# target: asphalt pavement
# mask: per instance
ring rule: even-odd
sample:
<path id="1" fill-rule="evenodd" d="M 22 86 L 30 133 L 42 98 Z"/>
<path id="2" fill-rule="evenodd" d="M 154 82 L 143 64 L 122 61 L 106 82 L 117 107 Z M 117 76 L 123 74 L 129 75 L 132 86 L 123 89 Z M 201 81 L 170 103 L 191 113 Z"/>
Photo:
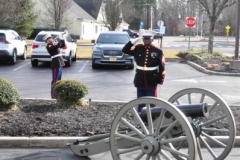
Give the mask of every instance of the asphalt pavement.
<path id="1" fill-rule="evenodd" d="M 35 145 L 29 145 L 30 141 L 28 137 L 22 140 L 18 137 L 12 138 L 14 137 L 0 137 L 0 141 L 3 148 L 0 148 L 0 160 L 68 160 L 72 160 L 76 159 L 81 160 L 111 160 L 112 158 L 110 152 L 106 152 L 88 157 L 78 157 L 72 153 L 69 148 L 61 148 L 70 140 L 61 140 L 61 145 L 57 148 L 50 148 L 55 145 L 49 136 L 50 140 L 41 140 L 36 141 Z M 202 68 L 193 64 L 189 63 L 188 67 L 183 69 L 189 70 L 190 66 L 201 72 L 201 73 L 215 75 L 219 75 L 219 73 L 212 72 L 210 73 Z M 237 159 L 240 155 L 239 148 L 235 147 L 226 159 L 227 160 Z M 134 153 L 130 152 L 132 153 L 126 155 L 123 159 L 128 160 L 134 159 L 132 158 L 138 154 Z M 168 84 L 166 84 L 166 87 L 162 87 L 162 93 L 171 92 L 168 89 Z M 108 88 L 108 93 L 113 93 L 114 88 Z M 174 70 L 173 65 L 169 63 L 170 71 Z M 206 149 L 203 149 L 202 152 L 204 154 L 209 154 Z M 214 149 L 217 153 L 221 152 L 221 149 Z M 9 73 L 9 75 L 3 74 L 3 78 L 4 77 L 12 76 Z M 5 143 L 8 144 L 8 148 L 3 147 Z M 240 76 L 239 74 L 232 75 L 226 75 L 228 76 Z M 135 95 L 132 90 L 129 95 Z M 125 93 L 124 95 L 120 95 L 121 98 L 127 95 Z M 98 90 L 93 89 L 92 91 L 100 92 Z M 195 38 L 194 40 L 198 41 L 200 38 Z M 233 103 L 239 103 L 236 99 Z M 197 73 L 196 73 L 196 76 L 203 77 L 201 76 Z M 23 71 L 19 73 L 24 75 L 25 71 L 24 73 Z M 209 155 L 208 159 L 210 160 L 212 157 Z M 194 74 L 193 70 L 188 71 Z M 168 43 L 168 39 L 165 39 L 166 43 Z M 25 84 L 18 84 L 21 89 L 20 85 L 21 86 Z M 95 95 L 90 95 L 90 97 L 95 97 Z M 236 139 L 238 144 L 239 144 L 239 139 Z M 72 137 L 73 139 L 77 139 L 77 137 Z M 81 69 L 78 69 L 79 73 L 81 71 Z M 18 76 L 18 78 L 22 78 L 22 76 Z M 100 95 L 99 99 L 103 99 Z M 46 67 L 41 69 L 46 70 Z M 135 98 L 130 96 L 130 99 Z M 16 143 L 12 146 L 11 143 Z M 181 66 L 174 66 L 178 68 Z M 25 80 L 19 79 L 23 82 Z M 223 72 L 222 75 L 226 76 Z M 69 74 L 65 75 L 69 77 Z M 41 76 L 43 75 L 39 75 L 39 79 Z M 85 75 L 87 77 L 87 79 L 89 75 Z M 167 79 L 171 81 L 171 78 Z M 42 94 L 46 94 L 46 92 Z M 51 138 L 54 139 L 54 137 Z"/>

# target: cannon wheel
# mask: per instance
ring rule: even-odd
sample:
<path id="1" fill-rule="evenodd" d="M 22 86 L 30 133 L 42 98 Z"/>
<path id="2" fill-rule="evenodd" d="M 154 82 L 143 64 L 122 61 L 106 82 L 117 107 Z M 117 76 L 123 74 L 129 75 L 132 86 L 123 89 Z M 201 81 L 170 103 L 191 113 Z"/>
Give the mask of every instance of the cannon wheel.
<path id="1" fill-rule="evenodd" d="M 110 140 L 110 148 L 113 159 L 116 160 L 124 159 L 123 156 L 125 155 L 129 156 L 133 159 L 137 160 L 146 157 L 146 159 L 171 159 L 175 159 L 171 154 L 176 154 L 183 158 L 183 159 L 194 160 L 196 159 L 197 153 L 196 139 L 192 128 L 189 122 L 184 114 L 177 108 L 172 104 L 166 101 L 159 99 L 151 97 L 143 97 L 131 101 L 123 106 L 118 112 L 115 117 L 111 127 Z M 161 106 L 162 110 L 158 118 L 153 121 L 152 119 L 152 115 L 150 111 L 150 104 L 156 104 L 157 106 Z M 145 104 L 147 113 L 147 122 L 143 122 L 138 113 L 136 108 L 140 104 Z M 174 143 L 182 141 L 185 140 L 187 145 L 181 149 L 177 150 L 174 148 L 169 147 L 168 143 Z M 176 125 L 181 127 L 184 131 L 184 135 L 176 135 L 173 137 L 169 136 L 174 129 Z M 118 140 L 123 139 L 129 143 L 128 147 L 123 148 Z M 125 128 L 128 130 L 128 134 L 120 134 L 121 130 Z M 171 120 L 169 123 L 165 123 L 170 119 Z M 137 156 L 133 158 L 134 154 Z"/>
<path id="2" fill-rule="evenodd" d="M 226 157 L 230 152 L 233 146 L 235 141 L 236 131 L 236 124 L 232 113 L 230 108 L 224 100 L 216 94 L 208 90 L 197 88 L 189 88 L 178 92 L 171 97 L 168 101 L 176 105 L 184 104 L 205 103 L 208 109 L 209 115 L 205 118 L 201 118 L 193 119 L 195 131 L 195 134 L 197 138 L 197 143 L 199 159 L 202 160 L 208 159 L 203 156 L 201 150 L 201 146 L 207 149 L 207 150 L 215 160 L 222 160 L 226 158 Z M 214 152 L 214 147 L 219 149 L 220 148 L 222 152 L 218 154 Z M 225 142 L 219 139 L 226 137 Z"/>

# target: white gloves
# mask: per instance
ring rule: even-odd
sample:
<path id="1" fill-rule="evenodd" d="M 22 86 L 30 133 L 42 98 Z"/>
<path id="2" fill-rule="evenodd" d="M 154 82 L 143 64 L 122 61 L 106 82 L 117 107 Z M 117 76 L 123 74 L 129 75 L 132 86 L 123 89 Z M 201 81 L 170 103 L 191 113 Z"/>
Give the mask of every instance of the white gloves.
<path id="1" fill-rule="evenodd" d="M 63 35 L 66 34 L 68 34 L 68 31 L 65 29 L 63 33 Z"/>
<path id="2" fill-rule="evenodd" d="M 142 39 L 142 37 L 137 37 L 139 38 L 132 39 L 131 42 L 132 44 L 136 44 L 138 41 Z"/>
<path id="3" fill-rule="evenodd" d="M 66 29 L 63 31 L 64 32 L 58 35 L 57 36 L 58 39 L 63 40 L 63 36 L 64 34 L 68 34 L 68 31 Z"/>

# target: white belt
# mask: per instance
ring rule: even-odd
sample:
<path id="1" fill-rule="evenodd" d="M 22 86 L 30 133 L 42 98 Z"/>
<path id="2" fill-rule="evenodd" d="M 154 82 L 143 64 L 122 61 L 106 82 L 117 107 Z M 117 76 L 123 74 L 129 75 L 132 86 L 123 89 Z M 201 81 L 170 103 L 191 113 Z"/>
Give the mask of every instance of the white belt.
<path id="1" fill-rule="evenodd" d="M 53 56 L 50 58 L 54 58 L 62 56 L 62 54 L 58 54 Z"/>
<path id="2" fill-rule="evenodd" d="M 136 68 L 142 70 L 147 71 L 154 70 L 158 69 L 158 66 L 154 67 L 142 67 L 137 65 Z"/>

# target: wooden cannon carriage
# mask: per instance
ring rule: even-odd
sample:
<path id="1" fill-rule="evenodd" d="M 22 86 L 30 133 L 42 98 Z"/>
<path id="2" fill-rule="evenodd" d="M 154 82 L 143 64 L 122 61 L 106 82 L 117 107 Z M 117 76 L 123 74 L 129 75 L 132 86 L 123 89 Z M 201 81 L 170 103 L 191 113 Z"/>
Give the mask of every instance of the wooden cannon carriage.
<path id="1" fill-rule="evenodd" d="M 170 160 L 174 159 L 181 160 L 197 160 L 195 159 L 203 160 L 210 159 L 203 156 L 201 148 L 205 148 L 212 159 L 221 160 L 225 159 L 230 152 L 235 142 L 236 130 L 236 124 L 231 110 L 225 101 L 216 94 L 208 90 L 197 88 L 189 88 L 178 92 L 175 94 L 167 101 L 161 99 L 150 97 L 144 97 L 133 100 L 126 104 L 119 110 L 114 119 L 112 124 L 110 133 L 92 136 L 84 139 L 78 139 L 76 142 L 68 144 L 73 153 L 79 156 L 88 156 L 108 151 L 111 151 L 112 158 L 115 160 L 120 160 L 126 154 L 133 152 L 137 153 L 135 159 Z M 146 106 L 141 113 L 137 113 L 137 106 L 140 104 L 145 104 Z M 221 150 L 220 154 L 214 151 L 216 147 Z M 151 109 L 150 104 L 158 106 Z"/>

